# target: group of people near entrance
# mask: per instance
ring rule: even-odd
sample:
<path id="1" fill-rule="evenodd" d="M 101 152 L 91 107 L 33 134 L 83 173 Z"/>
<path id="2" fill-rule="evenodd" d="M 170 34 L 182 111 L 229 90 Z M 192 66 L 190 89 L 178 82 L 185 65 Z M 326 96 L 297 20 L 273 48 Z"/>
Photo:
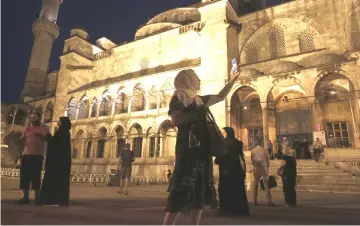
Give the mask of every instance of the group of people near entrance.
<path id="1" fill-rule="evenodd" d="M 174 81 L 175 90 L 169 105 L 169 115 L 174 125 L 178 128 L 178 132 L 175 150 L 176 159 L 168 190 L 169 194 L 165 208 L 164 225 L 176 224 L 182 212 L 190 211 L 192 224 L 199 225 L 205 205 L 214 207 L 218 206 L 214 184 L 213 167 L 213 155 L 209 153 L 211 142 L 208 136 L 197 136 L 209 132 L 205 129 L 215 125 L 207 125 L 208 121 L 209 107 L 214 105 L 224 100 L 232 88 L 239 75 L 238 71 L 231 71 L 230 78 L 227 83 L 218 94 L 203 96 L 198 95 L 201 81 L 193 70 L 189 69 L 179 72 Z M 29 203 L 29 197 L 30 181 L 35 193 L 35 202 L 40 205 L 69 205 L 69 190 L 71 159 L 70 132 L 71 124 L 67 117 L 61 117 L 58 124 L 59 128 L 52 137 L 48 129 L 40 124 L 40 117 L 39 113 L 33 113 L 30 118 L 32 126 L 25 130 L 26 146 L 21 162 L 21 179 L 20 186 L 24 193 L 24 197 L 19 203 Z M 243 143 L 235 138 L 234 129 L 225 126 L 220 134 L 226 145 L 226 152 L 222 155 L 216 156 L 215 163 L 219 165 L 219 184 L 218 188 L 220 209 L 221 213 L 235 215 L 250 216 L 245 186 L 246 166 L 243 151 Z M 256 148 L 251 151 L 251 159 L 253 167 L 252 171 L 254 175 L 254 203 L 258 206 L 257 195 L 258 184 L 262 181 L 269 206 L 275 206 L 271 198 L 269 182 L 269 173 L 270 159 L 268 151 L 261 146 L 261 141 L 256 141 Z M 295 186 L 296 180 L 296 161 L 291 151 L 285 151 L 281 171 L 284 186 L 285 200 L 289 206 L 296 206 Z M 135 160 L 128 144 L 126 150 L 121 153 L 120 174 L 120 189 L 117 193 L 126 194 L 131 172 L 131 164 Z M 40 187 L 40 176 L 45 140 L 48 144 L 45 167 L 45 174 L 42 185 Z M 195 129 L 194 124 L 199 125 Z"/>
<path id="2" fill-rule="evenodd" d="M 296 159 L 314 159 L 315 161 L 319 161 L 320 155 L 321 154 L 323 150 L 323 146 L 319 138 L 316 139 L 312 145 L 305 139 L 304 138 L 302 142 L 295 137 L 292 142 L 291 148 L 295 151 L 294 152 Z M 269 139 L 267 142 L 267 149 L 269 153 L 270 158 L 273 159 L 282 159 L 284 151 L 284 147 L 288 147 L 289 142 L 286 137 L 283 137 L 282 141 L 279 145 L 279 142 L 276 141 L 275 140 L 273 144 Z"/>

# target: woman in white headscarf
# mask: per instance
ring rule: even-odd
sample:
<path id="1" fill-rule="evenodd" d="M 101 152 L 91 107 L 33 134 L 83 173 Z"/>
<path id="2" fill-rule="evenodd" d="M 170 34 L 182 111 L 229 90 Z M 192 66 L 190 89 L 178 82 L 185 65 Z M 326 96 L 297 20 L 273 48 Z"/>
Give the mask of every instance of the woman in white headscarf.
<path id="1" fill-rule="evenodd" d="M 193 70 L 189 69 L 180 72 L 176 77 L 174 81 L 175 91 L 173 96 L 169 105 L 169 114 L 174 125 L 178 127 L 178 132 L 176 146 L 176 160 L 172 180 L 169 188 L 169 192 L 168 202 L 165 211 L 166 212 L 163 223 L 164 225 L 175 224 L 183 212 L 192 210 L 192 224 L 197 226 L 200 222 L 204 205 L 212 205 L 216 197 L 213 180 L 212 165 L 212 159 L 208 152 L 208 141 L 206 140 L 205 123 L 204 118 L 207 108 L 225 99 L 239 75 L 237 72 L 231 72 L 231 77 L 228 82 L 221 91 L 217 95 L 199 96 L 198 93 L 200 89 L 200 80 Z M 170 222 L 171 213 L 175 214 L 175 218 Z"/>

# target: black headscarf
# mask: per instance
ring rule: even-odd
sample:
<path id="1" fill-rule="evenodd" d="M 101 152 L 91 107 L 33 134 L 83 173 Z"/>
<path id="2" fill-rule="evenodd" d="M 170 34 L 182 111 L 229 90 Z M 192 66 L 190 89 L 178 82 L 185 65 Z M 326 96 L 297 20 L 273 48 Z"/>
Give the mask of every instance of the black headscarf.
<path id="1" fill-rule="evenodd" d="M 222 129 L 224 129 L 227 135 L 226 140 L 236 140 L 235 136 L 235 132 L 234 132 L 233 128 L 229 127 L 225 127 Z"/>
<path id="2" fill-rule="evenodd" d="M 69 118 L 67 117 L 60 117 L 59 120 L 60 118 L 61 125 L 59 129 L 70 130 L 71 128 L 71 123 Z"/>
<path id="3" fill-rule="evenodd" d="M 227 135 L 227 137 L 225 139 L 229 147 L 229 149 L 233 149 L 233 150 L 240 151 L 240 153 L 243 157 L 242 147 L 243 149 L 243 142 L 239 141 L 235 136 L 235 132 L 233 128 L 229 127 L 225 127 L 222 129 L 224 129 Z M 231 150 L 227 150 L 229 151 Z"/>

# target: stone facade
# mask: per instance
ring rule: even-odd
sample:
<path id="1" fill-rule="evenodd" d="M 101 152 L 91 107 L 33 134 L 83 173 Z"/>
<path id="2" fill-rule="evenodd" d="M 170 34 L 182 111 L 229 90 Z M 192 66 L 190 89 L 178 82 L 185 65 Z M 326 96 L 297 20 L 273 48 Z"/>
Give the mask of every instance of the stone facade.
<path id="1" fill-rule="evenodd" d="M 360 35 L 359 22 L 360 14 L 359 1 L 297 0 L 238 17 L 229 2 L 222 0 L 202 3 L 192 7 L 176 9 L 159 14 L 137 31 L 136 41 L 118 46 L 105 38 L 99 39 L 96 46 L 89 42 L 87 32 L 81 29 L 73 29 L 69 39 L 65 40 L 64 53 L 61 57 L 61 65 L 58 72 L 55 96 L 38 98 L 27 103 L 40 108 L 47 116 L 52 115 L 52 120 L 45 120 L 54 132 L 58 117 L 66 115 L 72 119 L 73 171 L 106 173 L 118 164 L 118 152 L 126 141 L 130 143 L 137 156 L 133 171 L 134 175 L 149 176 L 164 175 L 166 170 L 173 167 L 175 151 L 176 129 L 167 116 L 168 106 L 173 90 L 173 79 L 179 71 L 190 68 L 196 72 L 201 80 L 201 95 L 214 94 L 220 91 L 228 78 L 232 59 L 236 58 L 240 64 L 241 76 L 224 102 L 211 107 L 219 126 L 231 125 L 236 131 L 237 137 L 244 141 L 246 149 L 251 149 L 254 138 L 262 137 L 266 146 L 268 138 L 275 143 L 284 137 L 313 140 L 313 131 L 325 131 L 328 147 L 350 146 L 354 149 L 360 149 Z M 54 83 L 48 82 L 51 88 Z"/>

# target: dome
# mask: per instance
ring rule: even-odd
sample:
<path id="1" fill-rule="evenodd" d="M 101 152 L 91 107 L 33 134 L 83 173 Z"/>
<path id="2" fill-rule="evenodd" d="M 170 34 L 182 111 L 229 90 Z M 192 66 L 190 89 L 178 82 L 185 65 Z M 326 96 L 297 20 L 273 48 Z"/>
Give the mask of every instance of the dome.
<path id="1" fill-rule="evenodd" d="M 347 59 L 343 56 L 338 54 L 332 53 L 327 53 L 329 54 L 317 55 L 313 55 L 301 61 L 303 62 L 302 64 L 307 67 L 316 67 L 325 65 L 341 63 L 342 62 L 347 61 Z"/>
<path id="2" fill-rule="evenodd" d="M 288 72 L 293 71 L 304 68 L 304 67 L 296 63 L 288 61 L 282 61 L 278 63 L 278 64 L 271 68 L 270 72 L 268 73 L 273 74 L 284 73 Z"/>
<path id="3" fill-rule="evenodd" d="M 177 9 L 172 9 L 159 14 L 154 17 L 145 25 L 138 30 L 135 35 L 135 40 L 147 37 L 179 27 L 188 24 L 202 20 L 201 19 L 201 15 L 197 8 L 175 8 Z"/>
<path id="4" fill-rule="evenodd" d="M 246 79 L 258 77 L 264 74 L 264 73 L 257 70 L 253 68 L 246 68 L 248 69 L 241 70 L 240 73 L 240 79 Z"/>
<path id="5" fill-rule="evenodd" d="M 144 26 L 137 31 L 135 35 L 135 40 L 137 40 L 143 38 L 160 33 L 166 31 L 182 26 L 180 24 L 172 23 L 157 23 L 155 24 L 149 24 Z"/>
<path id="6" fill-rule="evenodd" d="M 201 15 L 197 8 L 175 8 L 177 9 L 172 9 L 159 14 L 152 18 L 147 24 L 147 25 L 151 24 L 168 22 L 173 23 L 184 25 L 195 22 L 201 20 Z"/>
<path id="7" fill-rule="evenodd" d="M 89 36 L 87 32 L 86 33 L 85 29 L 79 28 L 74 28 L 76 29 L 72 29 L 70 32 L 70 37 L 72 37 L 76 36 L 81 38 L 85 40 L 87 40 Z"/>

